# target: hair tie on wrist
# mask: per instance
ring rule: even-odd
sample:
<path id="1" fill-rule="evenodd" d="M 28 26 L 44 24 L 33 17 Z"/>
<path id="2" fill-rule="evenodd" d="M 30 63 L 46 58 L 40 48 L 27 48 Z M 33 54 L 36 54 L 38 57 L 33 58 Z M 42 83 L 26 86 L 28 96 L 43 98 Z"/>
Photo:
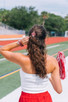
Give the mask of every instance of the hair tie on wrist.
<path id="1" fill-rule="evenodd" d="M 18 40 L 17 44 L 21 46 L 25 46 L 21 43 L 21 40 Z"/>

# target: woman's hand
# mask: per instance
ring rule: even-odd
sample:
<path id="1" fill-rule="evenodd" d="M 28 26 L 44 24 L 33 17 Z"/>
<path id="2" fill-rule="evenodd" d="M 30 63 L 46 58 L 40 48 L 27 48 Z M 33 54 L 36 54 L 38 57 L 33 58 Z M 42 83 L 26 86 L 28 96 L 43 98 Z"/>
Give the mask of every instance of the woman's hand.
<path id="1" fill-rule="evenodd" d="M 20 44 L 21 42 L 21 45 L 26 45 L 28 43 L 29 37 L 25 37 L 21 39 L 19 43 L 18 41 L 17 41 L 4 46 L 0 48 L 0 54 L 2 54 L 2 51 L 9 51 L 15 48 L 20 46 Z"/>
<path id="2" fill-rule="evenodd" d="M 20 40 L 20 41 L 22 45 L 27 45 L 29 38 L 30 37 L 25 37 Z"/>

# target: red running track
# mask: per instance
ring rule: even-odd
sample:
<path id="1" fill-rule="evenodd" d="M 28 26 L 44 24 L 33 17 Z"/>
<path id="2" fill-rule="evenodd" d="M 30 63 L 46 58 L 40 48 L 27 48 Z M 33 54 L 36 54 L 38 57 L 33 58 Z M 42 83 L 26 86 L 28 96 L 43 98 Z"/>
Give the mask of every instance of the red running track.
<path id="1" fill-rule="evenodd" d="M 68 37 L 50 37 L 45 40 L 46 45 L 57 43 L 68 41 Z M 0 45 L 5 45 L 16 41 L 18 40 L 13 40 L 9 41 L 0 41 Z M 26 49 L 27 46 L 23 46 L 25 47 L 19 47 L 12 50 L 14 51 Z"/>

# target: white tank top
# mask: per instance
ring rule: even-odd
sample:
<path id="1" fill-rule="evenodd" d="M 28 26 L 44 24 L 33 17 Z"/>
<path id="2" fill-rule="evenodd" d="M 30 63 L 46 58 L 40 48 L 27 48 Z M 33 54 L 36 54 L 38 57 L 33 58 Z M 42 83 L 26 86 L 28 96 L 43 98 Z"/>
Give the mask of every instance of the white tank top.
<path id="1" fill-rule="evenodd" d="M 48 84 L 48 77 L 47 76 L 43 79 L 38 76 L 35 75 L 37 74 L 31 74 L 25 73 L 21 68 L 20 70 L 21 84 L 22 91 L 28 93 L 39 93 L 44 92 L 48 90 L 47 88 Z"/>

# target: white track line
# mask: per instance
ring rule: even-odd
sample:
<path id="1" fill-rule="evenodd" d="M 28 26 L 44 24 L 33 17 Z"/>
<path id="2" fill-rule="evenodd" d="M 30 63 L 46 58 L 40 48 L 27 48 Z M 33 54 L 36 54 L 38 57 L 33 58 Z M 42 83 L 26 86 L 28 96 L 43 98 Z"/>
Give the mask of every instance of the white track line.
<path id="1" fill-rule="evenodd" d="M 1 60 L 0 58 L 0 61 L 2 61 L 6 60 L 6 58 L 2 58 Z"/>
<path id="2" fill-rule="evenodd" d="M 48 49 L 60 46 L 61 45 L 55 45 L 47 47 L 47 49 Z"/>
<path id="3" fill-rule="evenodd" d="M 16 40 L 23 39 L 21 38 L 7 38 L 5 39 L 0 39 L 0 41 L 7 41 Z"/>
<path id="4" fill-rule="evenodd" d="M 52 97 L 53 101 L 54 102 L 68 102 L 68 77 L 67 75 L 66 79 L 61 81 L 62 82 L 63 92 L 61 94 L 57 94 L 54 90 L 51 84 L 50 85 L 50 81 L 49 83 L 48 87 L 49 85 L 48 90 L 49 91 Z M 18 102 L 21 92 L 21 87 L 18 88 L 6 96 L 0 100 L 0 102 Z M 66 64 L 68 67 L 68 57 L 66 57 Z"/>

